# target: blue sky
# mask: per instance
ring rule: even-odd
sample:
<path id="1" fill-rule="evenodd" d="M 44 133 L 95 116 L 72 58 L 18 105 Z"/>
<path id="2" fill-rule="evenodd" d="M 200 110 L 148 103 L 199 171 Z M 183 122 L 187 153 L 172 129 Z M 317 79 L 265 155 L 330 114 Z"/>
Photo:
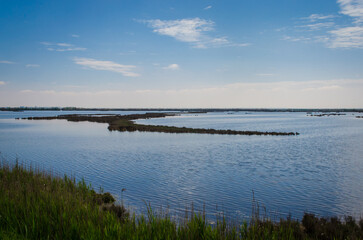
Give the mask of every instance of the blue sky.
<path id="1" fill-rule="evenodd" d="M 207 0 L 193 1 L 141 1 L 133 0 L 111 1 L 26 1 L 0 0 L 0 106 L 67 106 L 90 107 L 298 107 L 363 107 L 363 0 L 301 0 L 211 1 Z"/>

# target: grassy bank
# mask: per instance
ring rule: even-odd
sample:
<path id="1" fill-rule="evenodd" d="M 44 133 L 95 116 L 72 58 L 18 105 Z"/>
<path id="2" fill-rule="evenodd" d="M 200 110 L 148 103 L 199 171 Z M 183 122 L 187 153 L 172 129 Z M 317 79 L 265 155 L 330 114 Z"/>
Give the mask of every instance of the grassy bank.
<path id="1" fill-rule="evenodd" d="M 337 218 L 318 218 L 313 215 L 306 214 L 301 221 L 289 219 L 282 219 L 278 222 L 273 222 L 268 219 L 259 219 L 258 214 L 249 222 L 241 225 L 229 224 L 222 218 L 217 221 L 215 225 L 208 224 L 203 214 L 192 214 L 185 219 L 177 222 L 168 217 L 155 214 L 149 209 L 147 216 L 141 216 L 129 215 L 123 206 L 115 205 L 113 197 L 107 193 L 97 193 L 83 181 L 76 183 L 74 179 L 66 177 L 61 178 L 53 176 L 46 172 L 20 166 L 17 164 L 12 167 L 0 162 L 0 239 L 363 239 L 363 219 L 358 223 L 352 218 L 347 218 L 343 221 Z"/>
<path id="2" fill-rule="evenodd" d="M 134 120 L 142 119 L 155 118 L 162 118 L 168 116 L 175 116 L 175 113 L 146 113 L 144 114 L 132 114 L 128 115 L 106 114 L 93 114 L 95 115 L 82 114 L 62 115 L 50 117 L 32 117 L 24 118 L 22 119 L 35 120 L 44 120 L 63 119 L 69 121 L 77 122 L 84 121 L 102 123 L 109 123 L 108 129 L 111 131 L 119 131 L 123 132 L 125 131 L 132 132 L 136 131 L 145 132 L 152 132 L 175 133 L 186 133 L 209 134 L 232 135 L 270 135 L 274 136 L 287 135 L 300 135 L 296 132 L 279 132 L 247 131 L 225 130 L 208 129 L 198 128 L 191 128 L 170 126 L 154 125 L 150 125 L 136 124 Z"/>

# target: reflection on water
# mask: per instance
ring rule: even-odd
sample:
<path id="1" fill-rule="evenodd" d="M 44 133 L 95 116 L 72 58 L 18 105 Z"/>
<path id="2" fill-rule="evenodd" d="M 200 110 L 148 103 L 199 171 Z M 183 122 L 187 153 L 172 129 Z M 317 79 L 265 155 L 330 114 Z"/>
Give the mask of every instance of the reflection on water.
<path id="1" fill-rule="evenodd" d="M 38 116 L 52 116 L 66 112 L 30 112 L 18 113 L 0 112 L 0 151 L 2 156 L 10 161 L 20 160 L 58 173 L 75 175 L 78 179 L 83 177 L 97 189 L 100 186 L 119 197 L 122 188 L 128 189 L 123 194 L 124 201 L 137 211 L 143 211 L 145 206 L 143 201 L 150 202 L 153 207 L 157 208 L 161 205 L 169 208 L 171 212 L 179 210 L 183 212 L 193 202 L 195 209 L 201 209 L 205 203 L 207 212 L 212 213 L 222 210 L 229 215 L 242 218 L 251 214 L 252 190 L 255 194 L 255 198 L 265 206 L 270 213 L 277 212 L 279 217 L 290 213 L 295 217 L 301 217 L 305 210 L 326 216 L 349 214 L 359 216 L 363 209 L 363 159 L 363 120 L 352 115 L 323 117 L 309 117 L 304 113 L 250 113 L 240 112 L 232 114 L 222 113 L 193 114 L 157 119 L 139 120 L 138 123 L 221 129 L 300 132 L 300 136 L 245 136 L 122 132 L 108 132 L 106 124 L 79 122 L 68 122 L 63 120 L 41 121 L 14 120 L 15 117 Z M 89 114 L 102 112 L 79 112 Z M 128 114 L 134 112 L 122 112 Z"/>

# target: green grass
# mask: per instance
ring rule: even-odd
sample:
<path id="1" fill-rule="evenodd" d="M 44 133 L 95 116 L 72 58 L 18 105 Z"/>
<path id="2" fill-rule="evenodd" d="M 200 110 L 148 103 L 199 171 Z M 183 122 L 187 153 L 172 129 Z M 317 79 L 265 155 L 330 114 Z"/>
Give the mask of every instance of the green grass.
<path id="1" fill-rule="evenodd" d="M 48 173 L 33 168 L 26 168 L 17 164 L 12 167 L 4 163 L 0 163 L 0 239 L 363 239 L 363 221 L 357 222 L 352 218 L 346 218 L 343 222 L 337 218 L 319 218 L 307 213 L 301 222 L 289 218 L 274 222 L 267 218 L 260 219 L 257 206 L 254 210 L 252 220 L 241 225 L 229 223 L 222 217 L 217 220 L 216 224 L 212 225 L 205 220 L 205 213 L 191 213 L 181 220 L 173 220 L 165 214 L 155 214 L 150 206 L 146 216 L 142 215 L 138 216 L 130 215 L 123 206 L 116 205 L 112 196 L 107 193 L 97 193 L 83 181 L 77 182 L 73 179 L 66 176 L 62 178 L 53 176 Z"/>

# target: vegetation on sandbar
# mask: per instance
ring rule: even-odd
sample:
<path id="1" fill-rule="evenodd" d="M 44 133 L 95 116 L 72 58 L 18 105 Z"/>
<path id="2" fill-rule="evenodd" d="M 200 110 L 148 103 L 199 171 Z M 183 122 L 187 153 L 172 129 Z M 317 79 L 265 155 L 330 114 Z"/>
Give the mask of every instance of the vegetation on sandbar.
<path id="1" fill-rule="evenodd" d="M 205 217 L 205 213 L 196 213 L 192 212 L 179 220 L 173 220 L 167 215 L 156 214 L 150 207 L 146 216 L 142 215 L 138 216 L 132 215 L 121 205 L 115 204 L 113 196 L 108 193 L 97 193 L 83 181 L 77 182 L 72 178 L 65 177 L 61 178 L 33 168 L 26 168 L 17 164 L 11 167 L 0 161 L 0 239 L 363 239 L 363 220 L 357 222 L 351 217 L 347 217 L 343 220 L 336 218 L 321 218 L 306 213 L 301 221 L 295 220 L 291 218 L 281 219 L 277 222 L 272 221 L 268 218 L 261 218 L 256 210 L 249 222 L 245 221 L 241 225 L 237 222 L 227 222 L 223 216 L 217 219 L 215 224 L 209 224 Z"/>
<path id="2" fill-rule="evenodd" d="M 62 115 L 50 117 L 35 117 L 23 118 L 30 120 L 42 120 L 63 119 L 75 122 L 84 121 L 102 123 L 109 123 L 108 129 L 111 131 L 127 131 L 131 132 L 135 131 L 148 132 L 179 133 L 187 133 L 210 134 L 235 135 L 300 135 L 296 132 L 274 132 L 252 131 L 221 130 L 211 129 L 196 128 L 178 127 L 172 126 L 150 125 L 137 124 L 133 120 L 141 119 L 156 118 L 160 118 L 168 116 L 174 116 L 178 114 L 174 113 L 146 113 L 144 114 L 116 115 L 110 114 L 96 114 L 90 115 L 86 114 L 82 114 Z"/>
<path id="3" fill-rule="evenodd" d="M 328 113 L 316 114 L 308 113 L 308 116 L 315 117 L 321 117 L 328 116 L 326 117 L 333 116 L 342 116 L 347 114 L 343 113 Z"/>

